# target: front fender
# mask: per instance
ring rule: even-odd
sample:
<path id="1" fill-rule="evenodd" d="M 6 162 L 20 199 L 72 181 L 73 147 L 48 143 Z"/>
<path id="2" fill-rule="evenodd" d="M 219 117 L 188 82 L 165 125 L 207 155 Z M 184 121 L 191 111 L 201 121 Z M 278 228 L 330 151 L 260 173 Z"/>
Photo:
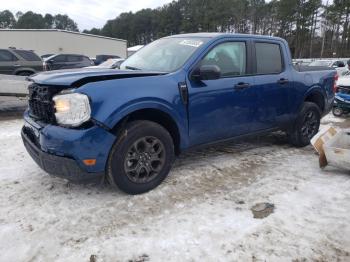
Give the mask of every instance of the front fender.
<path id="1" fill-rule="evenodd" d="M 179 79 L 183 79 L 183 75 L 164 75 L 144 77 L 132 77 L 123 79 L 119 79 L 88 83 L 77 89 L 76 92 L 84 93 L 90 97 L 92 112 L 91 117 L 102 123 L 109 128 L 113 129 L 119 121 L 129 114 L 142 109 L 153 109 L 161 111 L 169 116 L 176 124 L 180 133 L 181 141 L 182 146 L 185 142 L 181 139 L 186 139 L 188 132 L 187 115 L 187 111 L 181 99 L 178 87 Z"/>
<path id="2" fill-rule="evenodd" d="M 188 144 L 188 139 L 186 135 L 188 128 L 186 118 L 186 116 L 181 116 L 178 111 L 174 108 L 168 102 L 158 99 L 154 98 L 152 99 L 142 100 L 140 99 L 131 101 L 114 110 L 103 122 L 107 127 L 112 128 L 118 124 L 123 118 L 130 114 L 139 110 L 147 109 L 151 109 L 158 110 L 168 115 L 172 119 L 173 119 L 179 131 L 180 135 L 180 147 L 185 148 Z"/>
<path id="3" fill-rule="evenodd" d="M 130 101 L 114 110 L 104 122 L 105 125 L 112 128 L 122 119 L 133 112 L 144 109 L 154 109 L 159 110 L 169 115 L 176 123 L 180 131 L 186 127 L 184 119 L 172 106 L 171 104 L 166 101 L 160 100 L 162 99 L 153 98 L 151 99 L 141 99 Z"/>

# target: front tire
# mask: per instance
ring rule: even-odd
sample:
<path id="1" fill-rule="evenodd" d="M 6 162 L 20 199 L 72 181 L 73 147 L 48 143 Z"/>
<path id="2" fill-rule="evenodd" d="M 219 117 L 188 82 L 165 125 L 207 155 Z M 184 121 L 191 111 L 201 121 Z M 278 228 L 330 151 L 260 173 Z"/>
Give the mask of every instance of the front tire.
<path id="1" fill-rule="evenodd" d="M 131 194 L 139 194 L 144 193 L 155 188 L 165 179 L 169 172 L 174 159 L 174 146 L 172 138 L 168 131 L 160 125 L 150 121 L 140 120 L 127 123 L 125 128 L 119 132 L 119 137 L 113 146 L 110 153 L 107 166 L 107 179 L 112 185 L 117 187 L 126 193 Z"/>
<path id="2" fill-rule="evenodd" d="M 319 129 L 320 124 L 321 114 L 319 107 L 315 103 L 309 102 L 304 102 L 298 116 L 296 120 L 293 128 L 289 135 L 290 141 L 294 146 L 301 147 L 309 145 L 311 140 L 313 136 L 317 134 Z"/>

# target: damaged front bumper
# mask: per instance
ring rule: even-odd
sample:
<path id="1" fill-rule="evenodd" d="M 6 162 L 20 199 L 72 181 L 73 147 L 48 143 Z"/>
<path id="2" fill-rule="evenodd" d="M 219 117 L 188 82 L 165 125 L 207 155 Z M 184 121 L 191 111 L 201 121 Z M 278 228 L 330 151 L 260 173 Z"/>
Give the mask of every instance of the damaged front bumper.
<path id="1" fill-rule="evenodd" d="M 72 129 L 51 125 L 42 125 L 34 121 L 26 112 L 24 116 L 25 124 L 22 129 L 21 135 L 25 146 L 28 152 L 33 159 L 43 170 L 52 175 L 64 178 L 77 183 L 94 183 L 99 181 L 104 177 L 106 164 L 108 159 L 109 152 L 115 140 L 115 136 L 103 128 L 95 125 L 86 129 Z M 95 165 L 85 165 L 83 161 L 87 159 L 95 159 Z"/>

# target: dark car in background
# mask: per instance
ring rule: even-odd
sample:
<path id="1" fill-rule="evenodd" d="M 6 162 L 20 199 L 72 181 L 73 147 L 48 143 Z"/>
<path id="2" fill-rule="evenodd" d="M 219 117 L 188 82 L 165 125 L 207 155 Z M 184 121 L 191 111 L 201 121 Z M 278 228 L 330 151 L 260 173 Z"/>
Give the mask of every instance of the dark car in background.
<path id="1" fill-rule="evenodd" d="M 41 58 L 44 60 L 49 57 L 55 55 L 53 54 L 43 54 L 45 55 L 41 55 Z"/>
<path id="2" fill-rule="evenodd" d="M 89 57 L 83 55 L 73 54 L 59 54 L 51 56 L 44 60 L 44 69 L 48 71 L 53 70 L 66 69 L 81 68 L 89 66 L 94 65 L 92 61 L 91 61 Z"/>
<path id="3" fill-rule="evenodd" d="M 17 49 L 11 48 L 6 49 L 0 49 L 0 74 L 18 75 L 27 76 L 31 75 L 38 72 L 43 71 L 43 63 L 40 57 L 30 50 Z"/>
<path id="4" fill-rule="evenodd" d="M 96 66 L 97 65 L 98 65 L 108 60 L 109 59 L 115 59 L 120 58 L 119 56 L 115 55 L 96 55 L 96 58 L 94 62 Z"/>

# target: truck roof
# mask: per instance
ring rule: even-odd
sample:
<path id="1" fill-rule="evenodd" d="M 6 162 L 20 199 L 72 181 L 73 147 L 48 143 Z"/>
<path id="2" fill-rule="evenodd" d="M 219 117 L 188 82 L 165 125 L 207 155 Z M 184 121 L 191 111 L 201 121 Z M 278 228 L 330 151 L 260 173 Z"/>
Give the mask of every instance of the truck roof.
<path id="1" fill-rule="evenodd" d="M 179 37 L 192 37 L 197 38 L 195 37 L 202 38 L 213 38 L 232 37 L 236 37 L 253 38 L 268 39 L 285 40 L 279 37 L 278 37 L 263 35 L 248 34 L 232 33 L 227 33 L 207 32 L 202 32 L 200 33 L 195 33 L 179 34 L 166 37 L 166 38 Z"/>

